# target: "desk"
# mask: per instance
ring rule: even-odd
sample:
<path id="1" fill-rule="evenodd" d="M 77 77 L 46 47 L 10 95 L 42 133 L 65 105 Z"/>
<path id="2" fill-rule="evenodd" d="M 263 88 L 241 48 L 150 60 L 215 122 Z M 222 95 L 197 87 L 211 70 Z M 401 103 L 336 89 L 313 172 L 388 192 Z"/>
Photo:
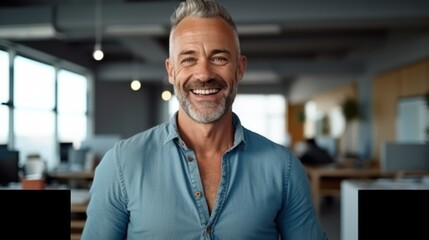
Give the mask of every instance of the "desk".
<path id="1" fill-rule="evenodd" d="M 94 176 L 94 172 L 92 171 L 66 171 L 62 172 L 49 172 L 48 175 L 53 178 L 64 179 L 83 179 L 92 180 Z"/>
<path id="2" fill-rule="evenodd" d="M 65 183 L 71 188 L 89 188 L 94 176 L 94 171 L 57 171 L 59 172 L 54 171 L 47 174 L 50 180 L 56 180 Z"/>
<path id="3" fill-rule="evenodd" d="M 311 185 L 313 200 L 317 213 L 320 214 L 320 197 L 328 195 L 331 196 L 335 196 L 340 194 L 341 186 L 341 181 L 346 179 L 355 178 L 376 178 L 382 175 L 380 171 L 379 167 L 370 165 L 366 166 L 359 167 L 355 167 L 352 165 L 346 165 L 338 164 L 340 165 L 318 166 L 305 166 Z"/>

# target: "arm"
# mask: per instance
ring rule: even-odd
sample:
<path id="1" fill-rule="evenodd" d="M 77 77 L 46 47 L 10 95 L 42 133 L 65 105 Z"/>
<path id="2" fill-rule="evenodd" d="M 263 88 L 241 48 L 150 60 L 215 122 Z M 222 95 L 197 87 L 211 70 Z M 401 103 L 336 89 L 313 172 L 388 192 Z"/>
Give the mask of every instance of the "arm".
<path id="1" fill-rule="evenodd" d="M 127 205 L 127 200 L 123 186 L 122 175 L 119 166 L 116 152 L 118 148 L 115 148 L 106 153 L 96 169 L 94 179 L 90 191 L 91 196 L 87 211 L 87 220 L 82 235 L 82 240 L 103 239 L 103 240 L 114 239 L 125 239 L 126 237 L 129 218 L 129 214 L 126 207 Z"/>
<path id="2" fill-rule="evenodd" d="M 283 207 L 278 216 L 277 221 L 281 235 L 281 239 L 293 240 L 298 239 L 326 240 L 328 239 L 320 223 L 312 201 L 310 184 L 305 170 L 299 160 L 292 156 L 291 163 L 291 168 L 289 172 L 288 180 L 285 184 L 285 191 L 283 201 Z"/>

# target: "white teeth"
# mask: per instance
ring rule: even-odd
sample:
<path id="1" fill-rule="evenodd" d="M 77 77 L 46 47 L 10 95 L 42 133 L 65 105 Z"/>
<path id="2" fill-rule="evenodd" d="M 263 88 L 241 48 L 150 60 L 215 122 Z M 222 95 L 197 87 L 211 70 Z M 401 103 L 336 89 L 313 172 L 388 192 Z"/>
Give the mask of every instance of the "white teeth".
<path id="1" fill-rule="evenodd" d="M 203 95 L 213 94 L 218 92 L 218 90 L 216 89 L 194 89 L 192 92 L 196 94 Z"/>

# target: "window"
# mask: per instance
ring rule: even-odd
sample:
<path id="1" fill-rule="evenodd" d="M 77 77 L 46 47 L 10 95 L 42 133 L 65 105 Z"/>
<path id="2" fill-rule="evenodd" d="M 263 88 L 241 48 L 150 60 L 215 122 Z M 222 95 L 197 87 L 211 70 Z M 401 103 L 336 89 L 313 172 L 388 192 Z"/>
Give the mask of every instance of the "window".
<path id="1" fill-rule="evenodd" d="M 82 75 L 65 70 L 60 70 L 58 74 L 58 108 L 58 138 L 60 142 L 73 142 L 73 145 L 77 148 L 82 141 L 86 138 L 87 130 L 87 115 L 86 117 L 87 109 L 87 79 Z"/>
<path id="2" fill-rule="evenodd" d="M 20 161 L 23 163 L 29 154 L 37 154 L 45 161 L 50 168 L 55 162 L 56 156 L 55 149 L 55 115 L 54 111 L 55 103 L 55 70 L 53 66 L 41 63 L 18 55 L 14 60 L 14 102 L 15 108 L 14 112 L 15 142 L 15 148 L 20 150 Z"/>
<path id="3" fill-rule="evenodd" d="M 424 143 L 428 140 L 426 134 L 426 128 L 429 128 L 429 113 L 427 105 L 423 96 L 414 96 L 410 97 L 400 98 L 397 103 L 397 108 L 396 133 L 398 142 L 408 142 L 413 143 L 417 142 Z"/>
<path id="4" fill-rule="evenodd" d="M 14 148 L 20 151 L 20 162 L 24 163 L 28 155 L 37 154 L 47 163 L 47 168 L 52 169 L 60 163 L 59 154 L 59 142 L 72 142 L 77 145 L 85 139 L 87 134 L 87 103 L 88 99 L 87 92 L 88 85 L 86 76 L 65 70 L 61 69 L 57 71 L 54 66 L 20 56 L 16 56 L 13 63 L 14 75 L 14 85 L 13 89 L 14 97 L 14 114 L 13 118 L 14 130 Z"/>
<path id="5" fill-rule="evenodd" d="M 4 104 L 8 103 L 10 97 L 9 94 L 9 56 L 7 52 L 0 50 L 0 144 L 7 144 L 8 140 L 9 130 L 9 108 Z"/>
<path id="6" fill-rule="evenodd" d="M 19 151 L 20 164 L 24 164 L 29 155 L 38 155 L 46 162 L 47 170 L 53 170 L 60 162 L 60 142 L 72 142 L 78 147 L 83 140 L 87 138 L 90 115 L 88 111 L 88 96 L 89 81 L 86 75 L 79 73 L 86 72 L 86 70 L 65 61 L 59 61 L 55 58 L 48 57 L 36 51 L 28 51 L 24 48 L 19 50 L 30 55 L 31 59 L 20 55 L 16 55 L 17 49 L 0 43 L 0 47 L 6 50 L 0 50 L 0 148 L 6 146 L 15 150 Z M 13 73 L 13 80 L 10 74 L 11 69 Z M 37 61 L 42 59 L 46 62 Z"/>

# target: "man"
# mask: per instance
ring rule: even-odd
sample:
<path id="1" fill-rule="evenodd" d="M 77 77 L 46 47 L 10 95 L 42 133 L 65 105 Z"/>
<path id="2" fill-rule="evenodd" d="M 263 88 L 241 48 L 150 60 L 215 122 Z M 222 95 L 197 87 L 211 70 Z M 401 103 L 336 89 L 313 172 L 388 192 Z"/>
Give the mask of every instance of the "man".
<path id="1" fill-rule="evenodd" d="M 306 139 L 306 149 L 305 151 L 299 158 L 304 165 L 315 165 L 313 166 L 322 165 L 327 165 L 335 163 L 335 161 L 333 157 L 323 148 L 319 146 L 314 138 L 310 138 Z"/>
<path id="2" fill-rule="evenodd" d="M 91 191 L 91 198 L 87 212 L 87 219 L 82 236 L 83 240 L 106 239 L 237 239 L 327 239 L 314 209 L 307 177 L 304 169 L 297 158 L 286 148 L 248 130 L 241 125 L 238 116 L 232 112 L 232 105 L 236 95 L 238 83 L 243 77 L 247 61 L 240 53 L 239 41 L 235 25 L 226 9 L 214 0 L 189 0 L 181 3 L 171 17 L 172 27 L 170 34 L 170 55 L 165 64 L 169 80 L 173 85 L 180 104 L 179 110 L 169 121 L 120 142 L 104 156 L 97 168 Z"/>

